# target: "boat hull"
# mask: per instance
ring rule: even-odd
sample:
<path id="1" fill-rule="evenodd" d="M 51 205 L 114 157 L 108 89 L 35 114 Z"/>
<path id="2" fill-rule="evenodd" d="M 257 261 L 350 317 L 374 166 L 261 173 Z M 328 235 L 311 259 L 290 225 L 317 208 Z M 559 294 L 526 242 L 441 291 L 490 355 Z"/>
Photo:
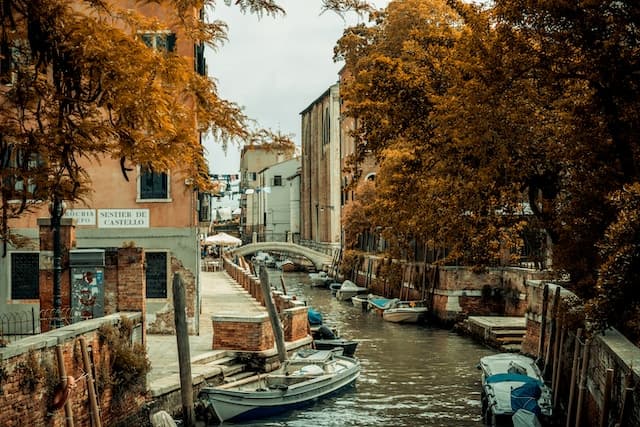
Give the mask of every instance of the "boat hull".
<path id="1" fill-rule="evenodd" d="M 383 320 L 396 323 L 417 323 L 423 319 L 428 309 L 420 307 L 421 308 L 409 309 L 388 309 L 383 312 Z"/>
<path id="2" fill-rule="evenodd" d="M 354 306 L 364 311 L 368 310 L 369 306 L 368 298 L 365 296 L 360 296 L 356 295 L 351 298 L 351 301 Z"/>
<path id="3" fill-rule="evenodd" d="M 269 389 L 260 381 L 243 386 L 243 390 L 223 389 L 212 387 L 204 387 L 199 397 L 206 399 L 211 405 L 216 415 L 221 422 L 232 419 L 236 420 L 261 418 L 283 412 L 294 408 L 308 405 L 320 398 L 335 392 L 354 383 L 360 372 L 360 365 L 357 360 L 336 356 L 341 359 L 352 360 L 351 367 L 332 375 L 327 374 L 319 376 L 307 381 L 291 385 L 285 388 Z"/>

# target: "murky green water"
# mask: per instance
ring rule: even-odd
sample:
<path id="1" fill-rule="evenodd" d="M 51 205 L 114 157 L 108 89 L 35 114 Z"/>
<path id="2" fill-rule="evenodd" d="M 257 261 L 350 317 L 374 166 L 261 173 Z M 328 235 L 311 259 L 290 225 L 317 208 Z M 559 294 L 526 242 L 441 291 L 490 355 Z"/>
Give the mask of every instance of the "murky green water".
<path id="1" fill-rule="evenodd" d="M 227 422 L 223 425 L 313 427 L 338 426 L 448 426 L 481 426 L 480 407 L 480 374 L 475 367 L 480 357 L 493 353 L 493 351 L 449 331 L 422 325 L 406 325 L 389 323 L 372 313 L 362 312 L 347 302 L 337 301 L 327 289 L 309 287 L 306 273 L 285 273 L 288 294 L 296 295 L 323 314 L 324 322 L 335 326 L 343 337 L 360 341 L 356 353 L 362 364 L 362 372 L 354 386 L 304 409 L 288 412 L 278 417 L 242 423 Z M 280 272 L 273 270 L 270 281 L 279 285 Z"/>

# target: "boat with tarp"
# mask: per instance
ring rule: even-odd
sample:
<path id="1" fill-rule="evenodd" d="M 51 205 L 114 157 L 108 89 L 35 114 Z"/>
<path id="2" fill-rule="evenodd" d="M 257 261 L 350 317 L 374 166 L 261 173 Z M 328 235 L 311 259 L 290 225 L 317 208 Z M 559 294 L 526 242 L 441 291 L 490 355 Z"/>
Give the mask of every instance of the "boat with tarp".
<path id="1" fill-rule="evenodd" d="M 306 405 L 320 398 L 335 392 L 353 383 L 360 374 L 360 362 L 356 359 L 340 355 L 341 351 L 304 349 L 297 351 L 294 356 L 284 361 L 282 366 L 274 371 L 216 387 L 204 387 L 197 397 L 207 409 L 212 409 L 220 421 L 263 418 Z"/>

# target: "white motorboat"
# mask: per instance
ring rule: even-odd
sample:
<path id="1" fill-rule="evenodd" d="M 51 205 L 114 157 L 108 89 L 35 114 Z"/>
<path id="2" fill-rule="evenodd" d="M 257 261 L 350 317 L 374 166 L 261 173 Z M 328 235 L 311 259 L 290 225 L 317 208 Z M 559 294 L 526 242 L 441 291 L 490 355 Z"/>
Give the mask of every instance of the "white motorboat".
<path id="1" fill-rule="evenodd" d="M 369 295 L 373 295 L 372 294 L 366 295 L 359 294 L 351 297 L 351 303 L 354 307 L 358 308 L 363 311 L 367 311 L 369 308 Z"/>
<path id="2" fill-rule="evenodd" d="M 200 391 L 198 398 L 204 406 L 213 410 L 220 421 L 261 418 L 305 405 L 319 398 L 334 392 L 354 382 L 360 373 L 360 364 L 358 360 L 340 355 L 342 350 L 307 350 L 299 350 L 293 357 L 285 361 L 282 367 L 272 372 L 216 387 L 205 387 Z"/>
<path id="3" fill-rule="evenodd" d="M 349 280 L 345 280 L 340 287 L 336 292 L 336 298 L 341 301 L 345 301 L 350 299 L 354 296 L 360 294 L 366 293 L 369 290 L 365 287 L 358 286 L 353 282 Z"/>
<path id="4" fill-rule="evenodd" d="M 376 295 L 370 294 L 368 298 L 369 309 L 374 311 L 378 315 L 382 316 L 384 312 L 388 309 L 393 308 L 400 300 L 396 298 L 391 299 L 382 297 Z"/>
<path id="5" fill-rule="evenodd" d="M 481 358 L 478 367 L 482 372 L 482 394 L 481 392 L 483 418 L 488 425 L 495 425 L 517 423 L 521 427 L 527 418 L 531 427 L 539 425 L 540 421 L 550 418 L 552 414 L 552 401 L 550 388 L 546 385 L 539 369 L 532 358 L 523 355 L 512 353 L 501 353 Z M 534 414 L 532 418 L 529 413 Z"/>
<path id="6" fill-rule="evenodd" d="M 384 320 L 397 323 L 416 323 L 423 320 L 428 311 L 428 310 L 423 301 L 398 301 L 389 308 L 383 311 L 382 315 Z"/>

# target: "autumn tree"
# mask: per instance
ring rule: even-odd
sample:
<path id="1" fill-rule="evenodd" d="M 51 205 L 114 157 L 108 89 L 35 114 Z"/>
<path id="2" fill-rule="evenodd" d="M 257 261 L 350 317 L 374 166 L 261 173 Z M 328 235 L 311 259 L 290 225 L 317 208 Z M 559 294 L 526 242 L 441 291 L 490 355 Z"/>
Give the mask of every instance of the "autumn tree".
<path id="1" fill-rule="evenodd" d="M 216 20 L 203 19 L 207 13 L 215 13 L 216 0 L 76 0 L 1 0 L 0 5 L 1 32 L 0 37 L 0 170 L 2 214 L 0 218 L 0 236 L 8 239 L 7 219 L 22 214 L 33 202 L 80 199 L 91 187 L 88 167 L 104 158 L 120 159 L 124 180 L 134 165 L 145 165 L 157 170 L 178 169 L 197 189 L 210 189 L 208 171 L 199 137 L 200 133 L 212 133 L 223 145 L 232 141 L 253 143 L 263 137 L 270 139 L 269 132 L 249 131 L 249 122 L 238 105 L 218 97 L 215 80 L 195 72 L 192 61 L 171 51 L 174 45 L 184 40 L 201 47 L 205 44 L 216 46 L 226 39 L 226 24 Z M 285 12 L 274 0 L 229 0 L 244 12 L 274 16 Z M 333 0 L 320 3 L 327 10 L 343 11 L 366 7 L 361 1 Z M 166 17 L 163 21 L 139 13 L 141 9 L 163 11 Z M 166 35 L 157 43 L 144 35 L 154 32 Z"/>
<path id="2" fill-rule="evenodd" d="M 632 190 L 638 181 L 638 163 L 640 156 L 637 134 L 639 116 L 638 57 L 640 6 L 632 2 L 605 1 L 591 2 L 548 2 L 497 0 L 493 11 L 497 34 L 497 42 L 509 47 L 508 56 L 523 59 L 519 74 L 512 73 L 509 80 L 517 84 L 534 78 L 536 91 L 530 93 L 545 96 L 547 102 L 541 103 L 528 96 L 544 115 L 538 115 L 543 121 L 528 133 L 534 138 L 521 138 L 526 146 L 538 140 L 537 135 L 547 135 L 543 144 L 534 144 L 541 156 L 532 158 L 544 167 L 539 175 L 530 175 L 528 184 L 532 207 L 553 241 L 554 267 L 569 272 L 573 288 L 584 298 L 596 297 L 596 311 L 602 325 L 610 321 L 616 326 L 624 323 L 619 315 L 597 308 L 599 301 L 607 301 L 607 308 L 626 303 L 628 307 L 638 306 L 640 293 L 625 282 L 632 277 L 622 273 L 635 264 L 638 254 L 627 250 L 633 232 L 617 245 L 611 238 L 623 225 L 636 208 Z M 614 253 L 626 254 L 614 263 L 611 258 Z M 554 125 L 545 129 L 546 122 Z"/>
<path id="3" fill-rule="evenodd" d="M 444 2 L 393 1 L 384 12 L 373 14 L 374 26 L 361 25 L 348 30 L 338 44 L 337 56 L 345 59 L 352 78 L 341 89 L 348 114 L 358 120 L 354 134 L 360 156 L 371 153 L 377 157 L 380 168 L 377 178 L 377 203 L 382 214 L 376 220 L 384 238 L 397 253 L 403 253 L 418 240 L 434 246 L 448 246 L 449 262 L 492 263 L 502 252 L 502 244 L 521 229 L 521 220 L 508 212 L 509 206 L 490 188 L 479 189 L 476 184 L 479 179 L 463 164 L 489 158 L 493 154 L 489 145 L 474 146 L 473 142 L 460 135 L 456 138 L 443 137 L 439 126 L 444 121 L 435 114 L 445 102 L 450 89 L 459 84 L 461 62 L 457 46 L 471 33 L 461 17 L 462 10 L 454 10 Z M 466 157 L 463 162 L 451 155 Z"/>

